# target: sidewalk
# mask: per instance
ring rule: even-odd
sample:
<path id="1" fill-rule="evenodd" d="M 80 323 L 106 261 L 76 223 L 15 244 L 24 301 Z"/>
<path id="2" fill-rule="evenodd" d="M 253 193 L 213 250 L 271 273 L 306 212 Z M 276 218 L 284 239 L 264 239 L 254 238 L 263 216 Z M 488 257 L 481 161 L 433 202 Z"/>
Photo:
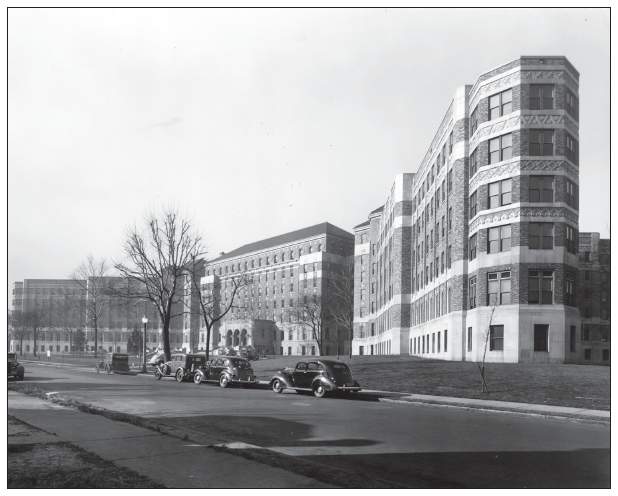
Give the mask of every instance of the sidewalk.
<path id="1" fill-rule="evenodd" d="M 204 445 L 200 445 L 126 423 L 114 421 L 98 415 L 89 414 L 55 404 L 36 397 L 8 391 L 8 414 L 47 433 L 29 436 L 8 437 L 8 444 L 30 444 L 66 441 L 116 464 L 130 469 L 166 487 L 189 488 L 324 488 L 333 487 L 309 478 L 226 453 L 213 451 Z"/>
<path id="2" fill-rule="evenodd" d="M 597 417 L 601 420 L 610 421 L 611 415 L 611 411 L 578 408 L 549 405 L 543 405 L 500 401 L 476 399 L 423 395 L 418 394 L 390 393 L 382 391 L 365 391 L 365 393 L 375 394 L 392 395 L 397 394 L 402 396 L 381 396 L 378 401 L 387 402 L 410 403 L 417 403 L 441 406 L 468 407 L 497 411 L 506 411 L 526 413 L 535 413 L 541 415 L 550 415 L 554 416 L 571 415 L 578 417 Z"/>

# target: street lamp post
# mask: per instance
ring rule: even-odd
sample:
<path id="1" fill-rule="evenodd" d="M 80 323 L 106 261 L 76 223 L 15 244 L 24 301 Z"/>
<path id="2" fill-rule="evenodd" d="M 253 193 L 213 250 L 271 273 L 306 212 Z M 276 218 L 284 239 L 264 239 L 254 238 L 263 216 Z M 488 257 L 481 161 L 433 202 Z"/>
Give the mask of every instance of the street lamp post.
<path id="1" fill-rule="evenodd" d="M 147 373 L 146 364 L 146 328 L 148 320 L 144 314 L 142 321 L 144 325 L 143 346 L 143 364 L 142 373 Z"/>

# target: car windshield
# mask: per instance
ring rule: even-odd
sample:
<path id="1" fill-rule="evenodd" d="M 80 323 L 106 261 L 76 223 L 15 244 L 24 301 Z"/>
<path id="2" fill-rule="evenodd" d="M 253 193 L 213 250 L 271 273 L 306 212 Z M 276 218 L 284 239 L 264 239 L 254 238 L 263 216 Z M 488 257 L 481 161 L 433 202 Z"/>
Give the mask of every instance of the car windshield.
<path id="1" fill-rule="evenodd" d="M 113 357 L 113 361 L 120 362 L 128 362 L 128 355 L 116 355 Z"/>
<path id="2" fill-rule="evenodd" d="M 349 370 L 348 366 L 344 364 L 334 364 L 333 367 L 334 369 L 338 369 Z"/>
<path id="3" fill-rule="evenodd" d="M 205 360 L 205 357 L 193 357 L 187 361 L 190 363 L 200 364 L 204 364 Z"/>
<path id="4" fill-rule="evenodd" d="M 238 367 L 243 368 L 251 368 L 251 366 L 248 361 L 244 360 L 236 360 L 232 363 Z"/>

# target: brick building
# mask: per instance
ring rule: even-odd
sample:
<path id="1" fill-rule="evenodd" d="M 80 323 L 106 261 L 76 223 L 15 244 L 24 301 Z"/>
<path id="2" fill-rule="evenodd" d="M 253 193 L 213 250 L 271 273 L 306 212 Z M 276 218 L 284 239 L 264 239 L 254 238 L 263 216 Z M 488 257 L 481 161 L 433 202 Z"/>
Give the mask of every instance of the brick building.
<path id="1" fill-rule="evenodd" d="M 611 343 L 611 245 L 610 239 L 600 239 L 599 233 L 580 233 L 579 244 L 579 268 L 578 301 L 581 317 L 582 326 L 581 339 L 581 364 L 590 364 L 611 365 L 610 349 Z"/>
<path id="2" fill-rule="evenodd" d="M 40 309 L 45 312 L 43 329 L 37 339 L 37 354 L 50 352 L 54 354 L 70 353 L 75 351 L 72 345 L 75 333 L 79 330 L 84 330 L 86 338 L 86 350 L 94 350 L 94 328 L 92 322 L 88 320 L 83 308 L 88 297 L 82 280 L 79 284 L 70 279 L 27 279 L 13 283 L 12 312 L 27 312 Z M 108 352 L 127 352 L 127 345 L 130 335 L 136 327 L 143 332 L 142 316 L 148 317 L 147 332 L 147 348 L 162 347 L 161 332 L 158 315 L 151 305 L 142 301 L 135 304 L 128 302 L 105 305 L 98 321 L 97 332 L 98 349 Z M 182 317 L 175 317 L 170 328 L 170 346 L 180 349 L 187 340 Z M 29 354 L 34 353 L 34 340 L 32 336 L 23 342 L 22 353 Z M 11 339 L 9 343 L 9 350 L 19 352 L 19 340 Z M 127 283 L 125 278 L 110 278 L 120 284 Z"/>
<path id="3" fill-rule="evenodd" d="M 203 287 L 213 289 L 216 298 L 229 303 L 231 295 L 230 285 L 232 279 L 242 274 L 251 282 L 243 288 L 234 301 L 234 309 L 216 324 L 211 337 L 211 349 L 228 346 L 237 348 L 244 345 L 254 345 L 262 354 L 293 355 L 318 355 L 319 349 L 309 330 L 293 321 L 292 309 L 301 302 L 319 295 L 323 299 L 330 296 L 330 281 L 337 267 L 352 256 L 354 248 L 354 238 L 352 234 L 328 223 L 320 224 L 242 246 L 208 263 L 201 281 Z M 338 342 L 340 353 L 345 353 L 350 341 L 338 336 L 332 323 L 325 330 L 323 337 L 323 355 L 331 355 L 336 353 Z M 199 348 L 205 349 L 205 329 L 201 329 Z"/>
<path id="4" fill-rule="evenodd" d="M 580 318 L 575 289 L 578 273 L 578 72 L 565 57 L 522 57 L 480 75 L 475 84 L 458 88 L 416 174 L 399 174 L 384 205 L 370 213 L 368 220 L 354 229 L 356 269 L 354 353 L 410 354 L 441 359 L 478 361 L 483 355 L 485 329 L 488 333 L 487 362 L 579 363 L 580 349 Z"/>

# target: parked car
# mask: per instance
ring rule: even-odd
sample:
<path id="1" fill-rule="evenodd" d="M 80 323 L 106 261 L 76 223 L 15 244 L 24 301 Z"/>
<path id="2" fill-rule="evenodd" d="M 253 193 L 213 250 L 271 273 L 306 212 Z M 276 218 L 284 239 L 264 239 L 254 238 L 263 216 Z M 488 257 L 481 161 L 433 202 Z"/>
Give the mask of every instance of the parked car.
<path id="1" fill-rule="evenodd" d="M 106 353 L 102 361 L 98 362 L 95 366 L 96 372 L 104 371 L 108 374 L 118 371 L 123 372 L 129 372 L 130 368 L 128 363 L 129 359 L 129 355 L 122 353 Z"/>
<path id="2" fill-rule="evenodd" d="M 205 356 L 200 354 L 174 353 L 170 361 L 163 364 L 157 365 L 155 372 L 155 379 L 159 380 L 164 376 L 173 377 L 179 382 L 186 380 L 193 380 L 197 385 L 210 377 L 210 372 L 206 364 Z"/>
<path id="3" fill-rule="evenodd" d="M 252 346 L 244 346 L 239 349 L 239 356 L 243 358 L 245 358 L 250 361 L 253 360 L 257 360 L 259 359 L 259 355 L 257 350 Z"/>
<path id="4" fill-rule="evenodd" d="M 235 349 L 231 347 L 224 347 L 220 348 L 217 350 L 217 354 L 221 356 L 237 356 L 237 353 Z"/>
<path id="5" fill-rule="evenodd" d="M 24 367 L 18 363 L 16 353 L 12 352 L 8 352 L 8 377 L 12 376 L 19 380 L 23 380 L 25 371 Z"/>
<path id="6" fill-rule="evenodd" d="M 149 365 L 157 367 L 155 366 L 165 363 L 165 353 L 163 352 L 159 352 L 161 353 L 156 353 L 152 356 L 148 362 Z"/>
<path id="7" fill-rule="evenodd" d="M 226 388 L 231 383 L 254 385 L 258 383 L 258 381 L 249 362 L 242 358 L 234 356 L 223 356 L 215 358 L 208 362 L 209 376 L 213 380 L 218 379 L 219 383 L 222 388 Z"/>
<path id="8" fill-rule="evenodd" d="M 295 368 L 287 368 L 275 373 L 270 383 L 275 393 L 280 393 L 285 389 L 290 389 L 298 391 L 312 391 L 316 397 L 321 398 L 329 392 L 339 391 L 344 392 L 356 392 L 361 390 L 360 384 L 353 380 L 352 374 L 347 364 L 337 360 L 318 359 L 309 361 L 300 361 Z"/>

